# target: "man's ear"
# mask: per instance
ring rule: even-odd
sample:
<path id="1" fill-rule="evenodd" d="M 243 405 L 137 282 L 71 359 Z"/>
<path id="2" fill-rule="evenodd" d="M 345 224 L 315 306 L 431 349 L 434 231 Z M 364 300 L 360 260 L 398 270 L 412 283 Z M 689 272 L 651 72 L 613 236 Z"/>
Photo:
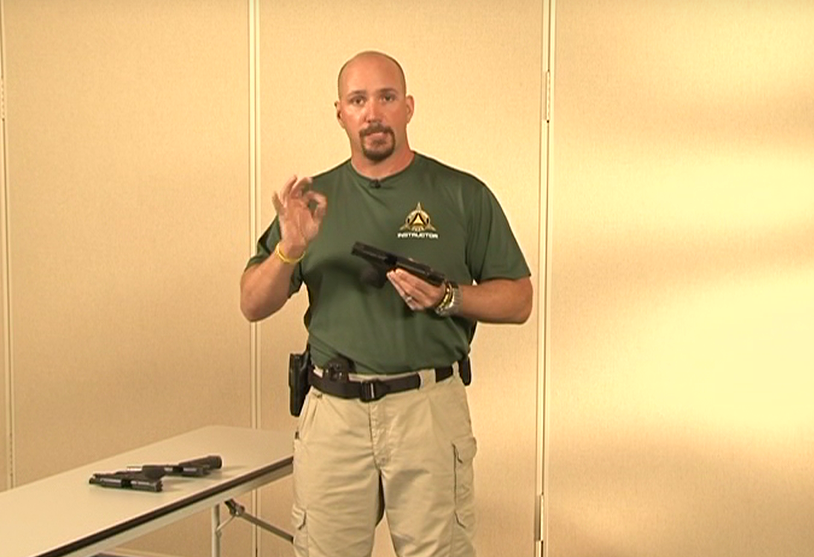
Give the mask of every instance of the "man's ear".
<path id="1" fill-rule="evenodd" d="M 411 121 L 414 111 L 415 103 L 414 99 L 412 95 L 407 95 L 405 98 L 405 103 L 408 109 L 407 116 L 407 124 Z"/>
<path id="2" fill-rule="evenodd" d="M 336 112 L 336 117 L 339 124 L 344 130 L 346 128 L 342 119 L 340 103 L 339 101 L 335 101 L 334 105 Z"/>

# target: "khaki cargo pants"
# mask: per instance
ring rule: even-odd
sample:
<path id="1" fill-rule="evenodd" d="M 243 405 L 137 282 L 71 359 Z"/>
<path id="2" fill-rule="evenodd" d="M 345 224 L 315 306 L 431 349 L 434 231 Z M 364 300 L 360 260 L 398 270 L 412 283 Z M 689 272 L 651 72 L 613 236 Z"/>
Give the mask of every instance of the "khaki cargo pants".
<path id="1" fill-rule="evenodd" d="M 421 371 L 422 386 L 416 390 L 390 394 L 375 402 L 341 399 L 311 388 L 300 416 L 294 444 L 294 494 L 293 517 L 295 554 L 299 557 L 368 557 L 372 552 L 374 532 L 379 518 L 380 485 L 396 555 L 400 557 L 474 557 L 474 503 L 472 462 L 476 452 L 465 388 L 457 374 L 436 384 L 433 370 Z"/>

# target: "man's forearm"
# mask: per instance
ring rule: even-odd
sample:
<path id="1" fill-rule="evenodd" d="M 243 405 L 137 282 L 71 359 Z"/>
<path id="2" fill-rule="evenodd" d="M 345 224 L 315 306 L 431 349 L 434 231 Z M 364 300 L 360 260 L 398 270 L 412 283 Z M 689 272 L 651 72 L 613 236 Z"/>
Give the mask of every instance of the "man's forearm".
<path id="1" fill-rule="evenodd" d="M 287 302 L 290 279 L 294 266 L 283 262 L 273 252 L 265 261 L 247 268 L 241 277 L 240 287 L 241 293 L 240 306 L 242 314 L 250 321 L 259 321 L 277 312 Z"/>
<path id="2" fill-rule="evenodd" d="M 477 321 L 489 323 L 524 323 L 530 315 L 533 301 L 533 290 L 530 278 L 526 278 L 514 280 L 506 279 L 496 279 L 482 282 L 476 285 L 465 285 L 461 286 L 462 303 L 459 315 Z"/>

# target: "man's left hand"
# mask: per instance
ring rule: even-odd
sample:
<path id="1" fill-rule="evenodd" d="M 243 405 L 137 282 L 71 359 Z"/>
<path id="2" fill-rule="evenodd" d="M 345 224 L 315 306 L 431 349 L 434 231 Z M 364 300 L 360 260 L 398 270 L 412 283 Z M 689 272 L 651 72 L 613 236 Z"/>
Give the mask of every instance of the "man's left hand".
<path id="1" fill-rule="evenodd" d="M 435 308 L 441 301 L 445 292 L 445 288 L 444 284 L 435 286 L 414 275 L 403 269 L 395 269 L 387 272 L 387 278 L 408 306 L 414 311 L 420 311 Z"/>

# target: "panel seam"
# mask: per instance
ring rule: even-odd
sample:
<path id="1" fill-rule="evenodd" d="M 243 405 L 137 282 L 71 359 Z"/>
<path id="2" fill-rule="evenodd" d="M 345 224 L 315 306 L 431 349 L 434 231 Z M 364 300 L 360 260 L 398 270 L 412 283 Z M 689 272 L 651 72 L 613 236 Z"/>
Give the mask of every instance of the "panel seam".
<path id="1" fill-rule="evenodd" d="M 259 23 L 260 0 L 247 0 L 248 16 L 248 51 L 249 65 L 248 69 L 249 103 L 249 229 L 249 256 L 253 252 L 255 239 L 258 235 L 259 217 L 260 147 L 259 125 L 260 121 L 259 59 L 260 55 Z M 262 427 L 261 366 L 260 339 L 259 323 L 253 321 L 249 326 L 250 373 L 251 381 L 251 427 L 257 429 Z M 261 538 L 259 528 L 252 526 L 251 555 L 261 555 Z M 259 517 L 261 500 L 256 490 L 251 492 L 251 507 L 254 515 Z"/>
<path id="2" fill-rule="evenodd" d="M 15 465 L 15 443 L 14 382 L 12 350 L 11 311 L 11 280 L 9 202 L 7 140 L 7 119 L 5 107 L 5 77 L 6 73 L 5 20 L 5 6 L 3 0 L 0 0 L 0 84 L 3 90 L 3 116 L 0 126 L 2 149 L 0 156 L 2 160 L 2 187 L 3 205 L 2 249 L 2 292 L 4 308 L 3 314 L 4 374 L 4 393 L 6 405 L 6 420 L 5 435 L 7 452 L 6 459 L 7 470 L 6 479 L 7 488 L 13 488 L 16 482 Z"/>

